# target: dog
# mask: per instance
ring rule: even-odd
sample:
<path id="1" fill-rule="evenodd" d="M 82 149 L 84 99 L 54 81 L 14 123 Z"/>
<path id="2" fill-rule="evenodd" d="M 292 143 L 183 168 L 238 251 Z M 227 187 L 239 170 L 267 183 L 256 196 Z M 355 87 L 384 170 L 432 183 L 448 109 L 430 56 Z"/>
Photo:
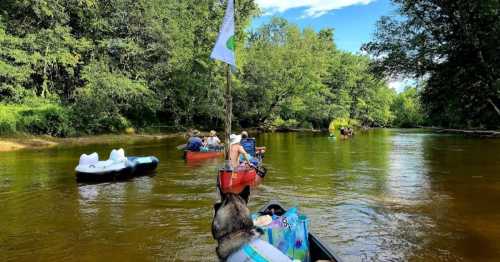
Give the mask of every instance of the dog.
<path id="1" fill-rule="evenodd" d="M 221 196 L 221 201 L 213 205 L 215 212 L 212 224 L 212 234 L 214 238 L 218 243 L 216 250 L 218 258 L 222 261 L 292 261 L 286 256 L 273 246 L 259 239 L 263 233 L 262 230 L 254 226 L 247 204 L 250 196 L 250 187 L 246 186 L 239 194 L 229 193 L 223 193 L 219 187 L 218 190 Z"/>

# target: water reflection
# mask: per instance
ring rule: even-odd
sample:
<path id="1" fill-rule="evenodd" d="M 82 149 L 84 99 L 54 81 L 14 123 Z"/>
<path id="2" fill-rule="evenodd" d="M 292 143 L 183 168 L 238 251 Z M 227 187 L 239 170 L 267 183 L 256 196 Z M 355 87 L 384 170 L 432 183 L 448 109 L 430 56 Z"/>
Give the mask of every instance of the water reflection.
<path id="1" fill-rule="evenodd" d="M 464 260 L 477 261 L 494 260 L 500 256 L 500 248 L 494 244 L 500 241 L 500 210 L 494 206 L 500 199 L 500 140 L 480 139 L 435 135 L 419 131 L 395 130 L 373 130 L 355 135 L 351 140 L 331 140 L 324 134 L 293 133 L 287 134 L 263 134 L 258 137 L 258 143 L 268 146 L 265 162 L 269 171 L 263 183 L 251 192 L 250 208 L 255 211 L 270 199 L 277 199 L 289 206 L 296 205 L 312 219 L 311 230 L 336 249 L 346 261 L 377 261 Z M 149 143 L 123 143 L 96 146 L 65 147 L 39 151 L 22 151 L 0 154 L 0 261 L 13 260 L 71 260 L 76 254 L 83 261 L 108 260 L 170 260 L 215 261 L 215 244 L 210 235 L 210 222 L 213 214 L 212 205 L 218 198 L 215 192 L 216 172 L 223 159 L 185 163 L 175 146 L 184 142 L 178 139 L 168 139 Z M 129 155 L 157 155 L 161 161 L 155 177 L 145 176 L 121 183 L 77 184 L 72 172 L 80 154 L 96 151 L 106 157 L 110 149 L 123 146 Z"/>

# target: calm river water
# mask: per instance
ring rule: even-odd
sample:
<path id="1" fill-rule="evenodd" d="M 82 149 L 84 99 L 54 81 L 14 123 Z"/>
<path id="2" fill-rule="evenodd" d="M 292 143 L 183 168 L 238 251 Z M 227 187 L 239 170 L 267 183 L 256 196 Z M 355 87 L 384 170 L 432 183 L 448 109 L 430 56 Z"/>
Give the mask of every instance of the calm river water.
<path id="1" fill-rule="evenodd" d="M 258 144 L 268 146 L 265 162 L 269 172 L 262 185 L 253 191 L 249 205 L 252 210 L 256 210 L 270 199 L 277 199 L 289 206 L 296 205 L 312 219 L 311 230 L 318 235 L 347 261 L 491 261 L 500 259 L 500 140 L 441 135 L 412 130 L 372 130 L 358 134 L 351 140 L 331 140 L 324 134 L 294 133 L 263 134 L 258 137 Z M 0 261 L 59 261 L 63 260 L 96 261 L 205 261 L 216 260 L 210 226 L 212 215 L 212 205 L 218 197 L 215 192 L 215 174 L 221 160 L 207 161 L 195 164 L 185 163 L 175 146 L 183 142 L 178 139 L 167 139 L 155 142 L 135 144 L 127 143 L 55 148 L 46 150 L 0 153 Z M 156 176 L 141 177 L 125 182 L 88 185 L 75 183 L 74 170 L 80 154 L 96 151 L 105 159 L 112 148 L 123 147 L 128 155 L 156 155 L 161 160 Z"/>

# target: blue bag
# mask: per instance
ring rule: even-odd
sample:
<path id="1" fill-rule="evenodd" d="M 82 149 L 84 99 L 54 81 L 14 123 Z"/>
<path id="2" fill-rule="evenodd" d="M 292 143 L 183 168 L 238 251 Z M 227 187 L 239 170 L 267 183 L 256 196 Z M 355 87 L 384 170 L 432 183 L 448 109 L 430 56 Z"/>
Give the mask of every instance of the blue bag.
<path id="1" fill-rule="evenodd" d="M 261 239 L 273 245 L 293 260 L 297 260 L 307 262 L 309 261 L 308 231 L 309 223 L 309 219 L 304 215 L 299 215 L 297 209 L 298 208 L 291 208 L 286 213 L 281 216 L 273 216 L 273 221 L 268 225 L 260 228 L 265 232 Z"/>

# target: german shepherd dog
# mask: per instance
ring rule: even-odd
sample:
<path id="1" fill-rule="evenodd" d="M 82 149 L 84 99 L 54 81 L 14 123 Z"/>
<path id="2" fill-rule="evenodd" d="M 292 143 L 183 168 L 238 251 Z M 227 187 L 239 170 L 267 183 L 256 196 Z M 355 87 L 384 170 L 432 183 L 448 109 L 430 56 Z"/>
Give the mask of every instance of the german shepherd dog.
<path id="1" fill-rule="evenodd" d="M 236 252 L 246 244 L 258 238 L 262 235 L 262 231 L 254 226 L 253 222 L 250 216 L 250 212 L 247 206 L 250 193 L 250 187 L 246 186 L 239 194 L 229 193 L 224 193 L 218 188 L 222 200 L 214 205 L 215 213 L 212 224 L 212 234 L 214 238 L 218 243 L 216 250 L 217 255 L 221 261 L 225 261 L 232 253 Z"/>

